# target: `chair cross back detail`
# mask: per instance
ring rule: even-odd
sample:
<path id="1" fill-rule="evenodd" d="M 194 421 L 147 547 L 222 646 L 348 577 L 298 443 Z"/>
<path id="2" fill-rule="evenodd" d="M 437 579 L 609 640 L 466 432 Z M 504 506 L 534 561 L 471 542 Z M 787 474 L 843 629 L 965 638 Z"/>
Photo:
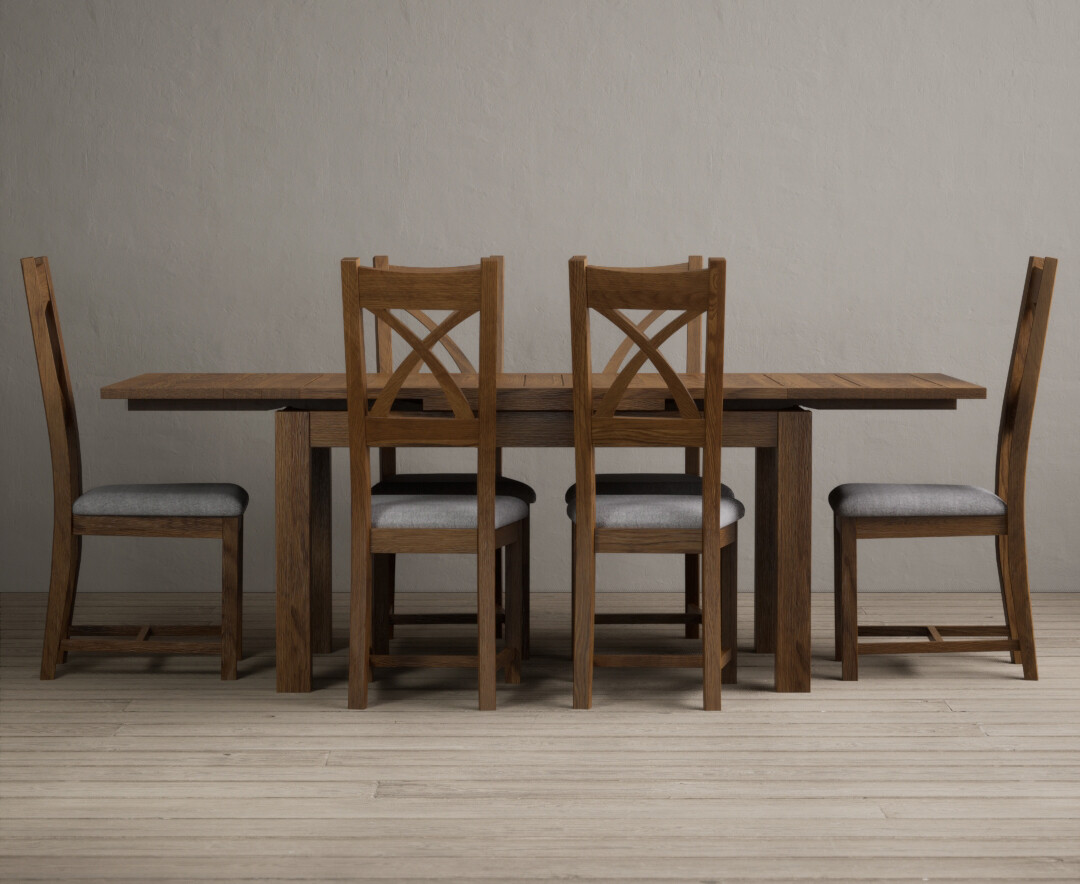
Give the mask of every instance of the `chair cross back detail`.
<path id="1" fill-rule="evenodd" d="M 996 481 L 995 491 L 1007 504 L 1010 517 L 1023 517 L 1026 466 L 1032 421 L 1057 267 L 1057 258 L 1030 257 L 1003 401 L 997 448 Z"/>
<path id="2" fill-rule="evenodd" d="M 702 343 L 702 325 L 700 315 L 693 317 L 687 324 L 686 369 L 687 374 L 701 373 Z M 628 334 L 615 350 L 603 370 L 603 374 L 613 374 L 619 371 L 620 367 L 635 344 L 635 339 Z M 656 273 L 686 270 L 701 270 L 703 266 L 702 256 L 691 256 L 686 263 L 644 268 L 633 268 L 638 271 Z M 657 320 L 663 316 L 666 311 L 662 309 L 654 309 L 636 323 L 634 328 L 643 333 Z"/>
<path id="3" fill-rule="evenodd" d="M 392 374 L 394 370 L 393 360 L 392 331 L 393 326 L 385 321 L 381 316 L 376 315 L 376 364 L 378 373 Z M 452 359 L 459 372 L 470 374 L 476 374 L 476 368 L 465 353 L 448 334 L 444 334 L 438 341 Z M 497 371 L 502 371 L 503 310 L 502 257 L 497 256 L 500 268 L 498 298 L 498 348 Z M 387 256 L 376 256 L 372 262 L 375 269 L 400 273 L 424 274 L 430 272 L 430 268 L 420 268 L 391 265 Z M 434 331 L 438 324 L 422 309 L 415 307 L 402 307 L 403 311 L 409 314 L 430 331 Z M 447 271 L 470 269 L 467 267 L 441 268 Z"/>
<path id="4" fill-rule="evenodd" d="M 705 410 L 700 409 L 681 379 L 660 351 L 661 345 L 685 327 L 690 329 L 690 340 L 696 336 L 699 343 L 702 319 L 706 330 L 706 362 L 712 359 L 722 366 L 724 260 L 711 258 L 708 269 L 686 269 L 695 262 L 663 268 L 619 269 L 588 266 L 583 259 L 574 259 L 572 266 L 572 307 L 575 321 L 585 332 L 582 370 L 591 373 L 591 346 L 588 331 L 590 312 L 597 312 L 626 336 L 607 365 L 622 365 L 598 403 L 594 403 L 590 383 L 588 417 L 591 441 L 594 446 L 684 446 L 697 449 L 706 446 L 706 417 L 711 417 L 719 433 L 722 405 L 721 383 L 706 383 Z M 675 405 L 677 414 L 649 417 L 619 413 L 625 391 L 647 363 L 660 375 Z M 673 310 L 680 312 L 650 336 L 647 330 L 662 315 Z M 627 309 L 644 309 L 650 312 L 637 324 L 625 314 Z"/>
<path id="5" fill-rule="evenodd" d="M 46 415 L 52 465 L 55 511 L 70 513 L 73 503 L 83 492 L 82 479 L 81 452 L 73 391 L 56 306 L 52 279 L 47 257 L 23 258 L 21 264 Z"/>
<path id="6" fill-rule="evenodd" d="M 349 345 L 346 352 L 350 410 L 355 409 L 366 446 L 427 446 L 494 447 L 498 336 L 497 309 L 501 259 L 486 258 L 477 266 L 428 270 L 366 267 L 354 258 L 342 261 L 343 298 Z M 475 314 L 480 314 L 479 387 L 475 409 L 433 348 L 447 342 L 449 332 Z M 452 416 L 406 416 L 392 409 L 402 385 L 423 366 L 427 366 L 449 403 Z M 370 312 L 377 324 L 377 346 L 380 371 L 389 367 L 390 337 L 395 332 L 410 350 L 390 375 L 381 393 L 368 408 L 362 322 L 362 311 Z M 424 316 L 428 334 L 422 338 L 393 314 L 393 309 Z M 430 318 L 427 310 L 451 311 L 440 323 Z"/>
<path id="7" fill-rule="evenodd" d="M 444 327 L 441 334 L 422 338 L 424 355 L 417 356 L 415 341 L 402 334 L 403 339 L 415 351 L 408 357 L 414 366 L 419 359 L 421 370 L 425 367 L 439 378 L 440 387 L 447 392 L 445 367 L 435 371 L 430 361 L 423 356 L 433 356 L 430 349 L 441 345 L 461 373 L 477 375 L 477 369 L 460 346 L 454 341 L 448 332 L 467 317 L 462 317 L 458 321 Z M 393 350 L 393 333 L 401 334 L 401 323 L 394 318 L 388 319 L 386 314 L 374 312 L 375 328 L 376 370 L 392 378 L 395 373 Z M 496 372 L 503 371 L 503 256 L 494 256 L 498 269 L 497 291 L 496 358 Z M 376 270 L 401 274 L 414 274 L 419 279 L 434 269 L 391 265 L 387 255 L 373 257 L 372 266 Z M 399 306 L 400 310 L 416 319 L 431 334 L 442 326 L 418 304 L 403 302 Z M 385 446 L 379 449 L 379 477 L 384 479 L 397 475 L 398 469 L 395 448 Z M 455 413 L 463 417 L 462 399 L 450 393 L 448 398 Z M 474 270 L 475 266 L 438 268 L 441 273 Z M 496 472 L 501 475 L 501 451 L 496 451 Z M 407 371 L 401 383 L 409 376 Z M 400 383 L 394 389 L 400 389 Z"/>

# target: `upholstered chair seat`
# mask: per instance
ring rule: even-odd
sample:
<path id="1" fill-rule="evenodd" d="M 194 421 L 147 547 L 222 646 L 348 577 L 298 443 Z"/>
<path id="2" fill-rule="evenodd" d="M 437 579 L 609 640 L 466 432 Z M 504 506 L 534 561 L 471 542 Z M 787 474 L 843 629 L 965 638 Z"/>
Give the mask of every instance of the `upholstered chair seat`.
<path id="1" fill-rule="evenodd" d="M 629 494 L 614 494 L 610 495 L 598 495 L 596 499 L 596 528 L 700 530 L 702 525 L 702 498 L 683 494 L 664 495 L 660 494 L 633 495 Z M 720 528 L 731 525 L 743 517 L 745 510 L 741 502 L 733 498 L 722 498 L 720 508 Z M 567 506 L 567 515 L 576 523 L 576 499 Z"/>
<path id="2" fill-rule="evenodd" d="M 1000 516 L 1006 514 L 1006 502 L 990 491 L 972 485 L 863 483 L 850 483 L 836 486 L 829 495 L 828 500 L 836 515 L 843 518 L 874 518 Z"/>
<path id="3" fill-rule="evenodd" d="M 239 517 L 245 512 L 249 498 L 247 492 L 239 485 L 224 483 L 166 483 L 162 484 L 126 484 L 101 486 L 85 492 L 74 501 L 72 512 L 80 516 L 153 517 Z"/>
<path id="4" fill-rule="evenodd" d="M 424 495 L 372 495 L 372 528 L 417 529 L 467 529 L 476 530 L 477 526 L 478 502 L 476 497 L 462 494 Z M 517 497 L 507 496 L 495 496 L 495 529 L 501 528 L 527 518 L 529 512 L 528 505 Z"/>

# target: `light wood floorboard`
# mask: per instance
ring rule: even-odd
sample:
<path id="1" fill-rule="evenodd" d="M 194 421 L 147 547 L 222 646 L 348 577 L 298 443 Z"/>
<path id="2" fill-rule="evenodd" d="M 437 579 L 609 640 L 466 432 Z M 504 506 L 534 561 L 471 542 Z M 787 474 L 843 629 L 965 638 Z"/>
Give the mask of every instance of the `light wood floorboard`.
<path id="1" fill-rule="evenodd" d="M 701 677 L 692 671 L 602 670 L 596 674 L 593 711 L 572 711 L 568 595 L 533 594 L 534 650 L 519 686 L 499 684 L 497 712 L 477 713 L 474 675 L 466 671 L 396 671 L 376 676 L 368 711 L 346 710 L 345 596 L 335 597 L 336 652 L 316 659 L 316 690 L 307 696 L 274 693 L 273 596 L 251 592 L 245 600 L 245 656 L 237 682 L 221 683 L 216 659 L 71 656 L 52 683 L 37 680 L 45 601 L 44 594 L 0 593 L 0 881 L 536 881 L 560 878 L 578 881 L 1078 881 L 1080 870 L 1080 594 L 1043 594 L 1033 600 L 1042 680 L 1027 683 L 1005 654 L 863 657 L 858 682 L 845 684 L 832 657 L 831 596 L 814 596 L 814 691 L 786 696 L 772 692 L 771 658 L 750 653 L 752 598 L 741 598 L 739 684 L 724 687 L 722 713 L 701 712 Z M 999 623 L 1002 609 L 997 595 L 905 593 L 861 597 L 859 622 Z M 110 594 L 80 597 L 77 623 L 217 621 L 216 594 Z M 686 650 L 680 627 L 598 626 L 598 648 Z M 397 648 L 469 649 L 468 627 L 400 627 Z M 673 594 L 600 595 L 598 610 L 674 610 L 682 601 Z M 468 594 L 400 594 L 399 606 L 419 610 L 468 608 Z"/>

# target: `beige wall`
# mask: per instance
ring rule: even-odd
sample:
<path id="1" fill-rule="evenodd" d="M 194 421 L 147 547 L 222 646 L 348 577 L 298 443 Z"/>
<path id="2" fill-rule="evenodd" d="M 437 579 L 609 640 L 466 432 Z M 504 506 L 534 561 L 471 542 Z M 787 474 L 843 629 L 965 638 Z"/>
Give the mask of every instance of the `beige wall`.
<path id="1" fill-rule="evenodd" d="M 729 258 L 728 367 L 734 371 L 943 371 L 986 384 L 991 397 L 950 412 L 819 413 L 815 417 L 814 588 L 831 588 L 829 488 L 844 480 L 914 480 L 991 484 L 998 411 L 1026 258 L 1045 253 L 1062 259 L 1032 443 L 1028 490 L 1031 573 L 1036 590 L 1076 590 L 1080 581 L 1080 434 L 1077 278 L 1080 261 L 1080 4 L 1074 2 L 822 3 L 404 2 L 4 2 L 0 3 L 0 371 L 4 403 L 0 443 L 0 586 L 6 590 L 46 589 L 51 503 L 46 435 L 17 258 L 46 253 L 51 259 L 79 406 L 87 481 L 232 480 L 251 490 L 246 572 L 251 592 L 273 589 L 273 435 L 269 414 L 135 414 L 96 396 L 100 385 L 144 371 L 338 370 L 342 367 L 338 258 L 387 252 L 400 263 L 464 263 L 495 252 L 507 256 L 507 369 L 566 370 L 569 362 L 566 259 L 577 252 L 607 264 L 667 263 L 695 252 Z M 218 572 L 212 543 L 101 539 L 86 544 L 82 583 L 86 589 L 212 589 Z M 996 577 L 988 539 L 864 545 L 860 565 L 866 589 L 993 589 Z M 508 470 L 538 487 L 533 565 L 537 590 L 567 589 L 569 531 L 560 501 L 574 469 L 570 451 L 517 451 L 507 455 Z M 604 588 L 642 589 L 679 579 L 675 561 L 613 559 L 600 569 Z M 346 455 L 335 459 L 335 580 L 345 589 L 347 568 Z M 410 562 L 403 570 L 407 587 L 466 586 L 472 567 L 459 560 L 443 570 Z M 725 457 L 725 477 L 745 499 L 752 498 L 752 455 L 741 450 Z M 751 586 L 752 519 L 744 535 L 740 581 Z M 413 452 L 406 464 L 434 464 L 434 458 Z"/>

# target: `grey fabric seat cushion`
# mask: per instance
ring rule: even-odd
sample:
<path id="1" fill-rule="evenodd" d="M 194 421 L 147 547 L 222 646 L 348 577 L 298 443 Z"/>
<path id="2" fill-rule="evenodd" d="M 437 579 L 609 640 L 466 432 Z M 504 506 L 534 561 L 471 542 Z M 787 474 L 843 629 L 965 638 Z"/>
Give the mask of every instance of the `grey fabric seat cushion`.
<path id="1" fill-rule="evenodd" d="M 596 475 L 596 491 L 597 495 L 610 494 L 680 494 L 701 496 L 703 492 L 702 477 L 680 473 L 602 473 Z M 564 496 L 565 503 L 569 503 L 576 495 L 576 484 L 569 487 Z M 735 498 L 731 487 L 721 484 L 722 497 Z"/>
<path id="2" fill-rule="evenodd" d="M 85 492 L 75 502 L 72 509 L 74 514 L 88 516 L 196 517 L 236 517 L 243 514 L 250 498 L 244 488 L 234 484 L 218 483 L 176 483 L 172 484 L 130 484 L 101 486 Z"/>
<path id="3" fill-rule="evenodd" d="M 372 489 L 372 495 L 441 495 L 462 494 L 475 496 L 477 492 L 477 477 L 475 473 L 406 473 L 380 480 Z M 515 497 L 528 504 L 536 503 L 537 493 L 526 483 L 503 476 L 496 476 L 496 495 Z"/>
<path id="4" fill-rule="evenodd" d="M 372 528 L 424 529 L 473 529 L 477 528 L 478 502 L 476 497 L 462 494 L 434 495 L 402 495 L 372 495 Z M 495 528 L 501 528 L 528 517 L 530 507 L 523 501 L 513 496 L 495 496 Z"/>
<path id="5" fill-rule="evenodd" d="M 1007 507 L 1002 499 L 988 490 L 969 485 L 864 483 L 851 483 L 838 486 L 831 491 L 828 500 L 837 516 L 848 518 L 873 517 L 905 517 L 1000 516 L 1006 513 Z"/>
<path id="6" fill-rule="evenodd" d="M 596 499 L 596 528 L 673 529 L 700 529 L 702 524 L 702 497 L 683 494 L 650 494 L 640 495 L 621 494 L 617 495 L 598 495 Z M 741 502 L 733 498 L 722 498 L 720 513 L 720 526 L 724 527 L 738 521 L 746 512 Z M 568 516 L 576 523 L 576 499 L 567 506 Z"/>

